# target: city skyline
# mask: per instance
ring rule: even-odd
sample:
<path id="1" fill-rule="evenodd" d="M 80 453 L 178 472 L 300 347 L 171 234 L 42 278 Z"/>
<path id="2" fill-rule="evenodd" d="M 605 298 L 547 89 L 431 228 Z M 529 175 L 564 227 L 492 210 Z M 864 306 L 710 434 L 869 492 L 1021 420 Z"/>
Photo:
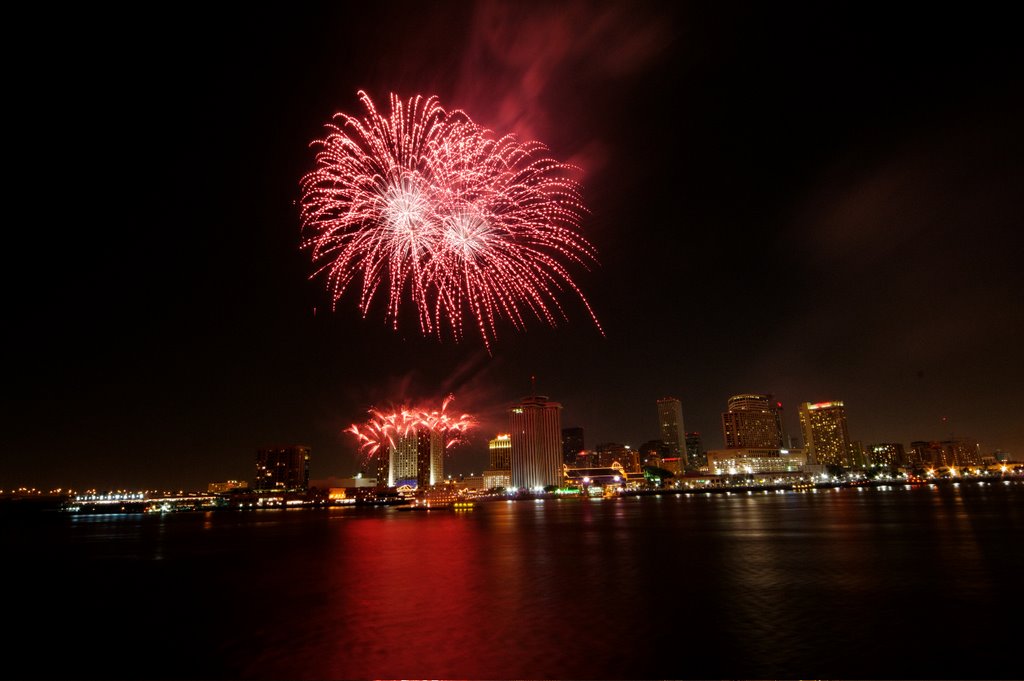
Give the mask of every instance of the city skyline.
<path id="1" fill-rule="evenodd" d="M 582 437 L 585 430 L 579 427 L 563 428 L 559 425 L 564 406 L 545 395 L 532 395 L 502 406 L 507 419 L 493 432 L 488 431 L 489 424 L 475 424 L 475 440 L 484 444 L 483 457 L 472 451 L 474 439 L 459 434 L 460 445 L 453 454 L 450 447 L 444 447 L 437 431 L 424 440 L 425 429 L 413 427 L 405 434 L 396 437 L 394 445 L 384 447 L 370 455 L 357 455 L 349 468 L 338 469 L 333 459 L 319 465 L 314 457 L 315 478 L 347 477 L 358 473 L 381 476 L 391 486 L 429 476 L 429 485 L 443 481 L 446 476 L 485 475 L 494 469 L 496 451 L 504 451 L 507 460 L 511 449 L 509 431 L 513 430 L 509 417 L 521 419 L 523 406 L 543 407 L 547 405 L 560 413 L 546 438 L 551 462 L 557 448 L 559 468 L 564 462 L 566 433 L 580 431 L 573 437 Z M 881 452 L 889 452 L 894 446 L 908 453 L 903 463 L 932 466 L 979 464 L 981 456 L 989 456 L 997 452 L 1008 453 L 1005 449 L 986 447 L 983 438 L 973 434 L 941 434 L 902 442 L 891 440 L 866 440 L 851 436 L 847 428 L 844 401 L 799 404 L 797 427 L 800 446 L 794 449 L 811 464 L 833 464 L 851 468 L 861 467 L 850 457 L 838 464 L 833 457 L 824 462 L 806 440 L 808 429 L 804 422 L 804 413 L 827 413 L 839 409 L 843 432 L 837 451 L 849 451 L 852 457 L 851 445 L 856 442 L 867 448 L 865 466 L 875 462 L 870 451 L 881 445 Z M 50 484 L 19 483 L 7 485 L 11 490 L 20 487 L 55 488 L 57 482 L 65 488 L 92 489 L 173 489 L 179 487 L 203 490 L 212 480 L 184 483 L 179 478 L 146 485 L 132 484 L 132 481 L 115 480 L 107 484 L 92 485 L 63 480 Z M 698 436 L 703 450 L 762 449 L 770 444 L 752 447 L 731 447 L 728 443 L 728 432 L 721 429 L 729 412 L 720 412 L 719 430 L 710 441 L 699 432 L 686 432 L 687 438 Z M 772 394 L 747 394 L 730 395 L 727 404 L 747 408 L 756 407 L 766 400 L 765 407 L 770 409 L 772 423 L 786 411 L 772 402 Z M 288 452 L 289 457 L 300 451 L 305 459 L 305 477 L 310 479 L 310 447 L 273 445 L 257 447 L 257 472 L 253 483 L 259 488 L 261 464 L 269 452 Z M 586 453 L 599 455 L 602 448 L 631 449 L 637 454 L 641 443 L 621 438 L 611 438 L 585 449 Z M 947 454 L 943 448 L 966 446 L 959 443 L 969 443 L 977 455 L 965 460 L 951 452 Z M 682 410 L 681 402 L 674 398 L 659 398 L 655 402 L 659 412 L 667 402 Z M 247 479 L 246 474 L 236 471 L 219 479 Z M 936 448 L 939 453 L 923 455 L 914 448 Z M 663 432 L 659 418 L 655 435 L 643 445 L 656 440 Z M 879 461 L 898 461 L 900 457 L 887 453 Z M 475 416 L 463 414 L 461 418 L 475 423 Z M 779 435 L 788 432 L 784 424 Z M 1021 456 L 1009 451 L 1010 456 Z"/>
<path id="2" fill-rule="evenodd" d="M 508 408 L 537 376 L 538 390 L 564 404 L 563 423 L 584 428 L 588 443 L 642 443 L 660 437 L 653 401 L 669 394 L 680 398 L 686 429 L 702 433 L 704 449 L 718 449 L 724 399 L 747 392 L 772 394 L 784 404 L 785 433 L 799 433 L 795 406 L 841 399 L 848 411 L 850 438 L 866 444 L 972 437 L 990 451 L 1024 452 L 1024 426 L 1011 407 L 1024 374 L 1017 341 L 1024 334 L 1017 237 L 1023 160 L 1022 53 L 1009 21 L 992 12 L 859 7 L 669 6 L 651 2 L 621 7 L 566 3 L 519 7 L 497 3 L 249 11 L 173 12 L 124 32 L 82 10 L 25 26 L 62 68 L 37 64 L 18 70 L 13 90 L 15 197 L 39 211 L 33 222 L 13 231 L 3 299 L 10 346 L 0 446 L 6 460 L 0 486 L 76 484 L 81 487 L 199 485 L 248 472 L 253 451 L 271 443 L 302 442 L 310 447 L 317 473 L 344 474 L 357 466 L 357 446 L 343 430 L 375 405 L 458 396 L 458 409 L 479 414 L 482 429 L 444 464 L 454 472 L 480 471 Z M 598 266 L 570 270 L 601 323 L 602 335 L 579 300 L 567 295 L 558 328 L 529 323 L 523 333 L 499 322 L 491 348 L 421 337 L 414 323 L 395 333 L 379 306 L 363 317 L 355 300 L 342 298 L 335 309 L 300 245 L 300 179 L 314 167 L 310 144 L 335 112 L 358 110 L 360 89 L 378 101 L 427 91 L 497 132 L 544 141 L 553 157 L 579 168 L 582 201 L 581 234 L 596 248 Z M 67 182 L 53 159 L 70 157 L 81 169 Z M 385 42 L 370 27 L 388 26 Z"/>

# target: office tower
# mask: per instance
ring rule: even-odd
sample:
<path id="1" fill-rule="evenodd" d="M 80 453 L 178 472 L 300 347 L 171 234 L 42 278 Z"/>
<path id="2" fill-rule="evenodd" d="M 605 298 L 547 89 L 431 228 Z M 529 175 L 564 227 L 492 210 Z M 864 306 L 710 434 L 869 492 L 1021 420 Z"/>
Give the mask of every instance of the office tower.
<path id="1" fill-rule="evenodd" d="M 258 449 L 256 455 L 256 475 L 254 483 L 254 489 L 261 490 L 273 489 L 286 490 L 308 489 L 309 472 L 310 448 L 305 446 L 276 446 Z"/>
<path id="2" fill-rule="evenodd" d="M 395 487 L 406 485 L 415 486 L 421 489 L 443 481 L 443 466 L 444 444 L 441 434 L 428 428 L 420 427 L 411 429 L 404 435 L 397 438 L 388 453 L 388 486 Z"/>
<path id="3" fill-rule="evenodd" d="M 417 431 L 413 429 L 396 438 L 389 448 L 388 453 L 388 487 L 397 487 L 405 485 L 414 486 L 417 481 L 418 451 L 418 442 Z"/>
<path id="4" fill-rule="evenodd" d="M 844 405 L 840 400 L 830 402 L 804 403 L 800 405 L 799 416 L 809 462 L 824 465 L 834 465 L 845 466 L 849 465 L 850 442 Z"/>
<path id="5" fill-rule="evenodd" d="M 503 470 L 507 471 L 511 470 L 511 448 L 512 446 L 510 434 L 498 434 L 495 438 L 489 441 L 489 464 L 491 469 L 496 470 Z"/>
<path id="6" fill-rule="evenodd" d="M 509 410 L 511 442 L 511 470 L 512 486 L 518 489 L 533 489 L 560 485 L 563 479 L 561 431 L 561 404 L 551 401 L 545 396 L 534 395 L 526 398 Z"/>
<path id="7" fill-rule="evenodd" d="M 657 400 L 657 406 L 661 439 L 669 447 L 669 457 L 686 457 L 685 438 L 685 431 L 680 399 L 668 397 Z"/>
<path id="8" fill-rule="evenodd" d="M 584 440 L 584 432 L 582 428 L 578 427 L 562 428 L 562 449 L 563 463 L 569 466 L 576 466 L 578 462 L 577 459 L 581 452 L 585 451 Z"/>
<path id="9" fill-rule="evenodd" d="M 773 402 L 771 394 L 743 394 L 730 397 L 727 402 L 727 411 L 721 414 L 723 437 L 725 448 L 739 448 L 776 449 L 785 447 L 781 414 L 781 402 Z"/>
<path id="10" fill-rule="evenodd" d="M 485 489 L 506 488 L 511 487 L 511 434 L 498 434 L 495 438 L 489 441 L 489 469 L 483 472 L 484 485 Z"/>
<path id="11" fill-rule="evenodd" d="M 706 465 L 706 459 L 700 432 L 690 432 L 685 435 L 687 458 L 691 466 L 698 467 Z"/>
<path id="12" fill-rule="evenodd" d="M 877 443 L 868 447 L 869 460 L 871 465 L 893 468 L 904 464 L 906 460 L 904 453 L 904 449 L 902 443 Z"/>
<path id="13" fill-rule="evenodd" d="M 433 485 L 441 483 L 443 479 L 443 466 L 444 442 L 440 433 L 436 430 L 425 428 L 418 428 L 416 432 L 417 444 L 417 462 L 416 473 L 417 487 L 421 489 Z"/>

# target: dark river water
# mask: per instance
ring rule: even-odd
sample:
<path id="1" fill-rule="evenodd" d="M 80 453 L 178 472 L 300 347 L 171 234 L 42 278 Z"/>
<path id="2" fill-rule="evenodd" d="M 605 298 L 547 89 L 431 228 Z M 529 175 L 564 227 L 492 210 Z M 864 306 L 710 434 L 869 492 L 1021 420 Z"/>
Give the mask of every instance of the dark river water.
<path id="1" fill-rule="evenodd" d="M 272 511 L 166 515 L 72 516 L 53 514 L 2 518 L 5 569 L 4 678 L 472 678 L 679 678 L 683 679 L 1024 678 L 1024 483 L 971 483 L 941 487 L 823 490 L 817 492 L 486 503 L 469 512 L 408 513 L 390 510 Z"/>

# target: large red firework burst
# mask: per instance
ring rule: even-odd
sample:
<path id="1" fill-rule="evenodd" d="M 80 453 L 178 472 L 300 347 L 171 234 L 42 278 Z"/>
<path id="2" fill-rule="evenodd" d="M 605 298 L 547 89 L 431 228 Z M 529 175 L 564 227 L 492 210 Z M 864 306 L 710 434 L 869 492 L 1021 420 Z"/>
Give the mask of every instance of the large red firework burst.
<path id="1" fill-rule="evenodd" d="M 441 336 L 446 325 L 458 341 L 464 334 L 464 318 L 473 321 L 489 351 L 501 318 L 520 331 L 531 315 L 553 326 L 567 316 L 557 296 L 568 289 L 577 294 L 600 331 L 596 315 L 568 272 L 568 266 L 596 263 L 595 249 L 580 233 L 580 220 L 584 210 L 578 185 L 570 176 L 571 168 L 548 157 L 546 148 L 538 142 L 520 142 L 512 136 L 496 137 L 460 110 L 446 111 L 434 97 L 417 96 L 404 101 L 392 93 L 390 114 L 379 113 L 367 93 L 358 93 L 367 111 L 362 118 L 337 113 L 325 139 L 316 140 L 316 168 L 301 179 L 303 242 L 317 266 L 313 276 L 324 275 L 334 303 L 358 280 L 360 289 L 359 308 L 366 317 L 379 290 L 387 290 L 387 316 L 397 330 L 402 303 L 409 297 L 416 308 L 422 333 Z"/>
<path id="2" fill-rule="evenodd" d="M 397 440 L 421 429 L 438 433 L 443 439 L 445 450 L 462 441 L 469 430 L 476 426 L 476 419 L 467 413 L 456 415 L 447 411 L 447 407 L 454 398 L 449 394 L 442 402 L 440 409 L 433 409 L 426 407 L 402 407 L 388 411 L 374 408 L 369 409 L 370 419 L 362 424 L 353 424 L 346 430 L 358 438 L 361 451 L 369 458 L 377 454 L 386 454 L 389 448 L 397 447 Z"/>

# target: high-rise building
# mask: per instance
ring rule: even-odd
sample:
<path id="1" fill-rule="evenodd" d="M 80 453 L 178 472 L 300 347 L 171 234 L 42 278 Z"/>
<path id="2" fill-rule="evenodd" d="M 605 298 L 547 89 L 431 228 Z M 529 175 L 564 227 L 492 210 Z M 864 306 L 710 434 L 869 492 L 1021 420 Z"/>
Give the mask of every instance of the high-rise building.
<path id="1" fill-rule="evenodd" d="M 569 466 L 575 466 L 578 464 L 577 459 L 581 453 L 585 450 L 583 429 L 579 427 L 562 428 L 562 447 L 563 463 Z"/>
<path id="2" fill-rule="evenodd" d="M 396 438 L 389 448 L 388 453 L 388 473 L 387 478 L 389 487 L 396 487 L 406 485 L 413 486 L 417 483 L 418 443 L 417 431 L 413 429 Z"/>
<path id="3" fill-rule="evenodd" d="M 870 465 L 894 468 L 905 464 L 906 458 L 904 454 L 904 449 L 902 443 L 878 443 L 867 447 Z"/>
<path id="4" fill-rule="evenodd" d="M 777 449 L 785 447 L 781 414 L 782 402 L 774 402 L 771 394 L 744 394 L 731 396 L 727 402 L 727 411 L 721 414 L 724 446 L 730 449 L 736 448 Z"/>
<path id="5" fill-rule="evenodd" d="M 444 443 L 440 433 L 430 429 L 421 427 L 409 430 L 405 435 L 399 436 L 389 450 L 388 486 L 395 487 L 405 485 L 415 486 L 421 489 L 443 481 L 443 467 Z"/>
<path id="6" fill-rule="evenodd" d="M 661 439 L 669 447 L 669 457 L 687 457 L 685 442 L 685 430 L 680 400 L 672 397 L 657 399 L 657 406 Z"/>
<path id="7" fill-rule="evenodd" d="M 534 395 L 526 398 L 509 410 L 511 443 L 511 472 L 512 486 L 518 489 L 532 489 L 561 484 L 563 477 L 561 430 L 561 404 L 551 401 L 545 396 Z"/>
<path id="8" fill-rule="evenodd" d="M 691 466 L 698 467 L 704 466 L 707 462 L 700 432 L 690 432 L 685 435 L 687 457 Z"/>
<path id="9" fill-rule="evenodd" d="M 417 485 L 420 489 L 443 482 L 444 441 L 440 433 L 434 429 L 420 428 L 417 431 Z"/>
<path id="10" fill-rule="evenodd" d="M 511 486 L 511 434 L 498 434 L 495 438 L 489 441 L 489 469 L 483 472 L 483 484 L 486 489 L 506 488 Z"/>
<path id="11" fill-rule="evenodd" d="M 258 449 L 256 455 L 256 474 L 253 487 L 257 490 L 277 489 L 282 490 L 303 490 L 308 488 L 309 474 L 310 448 L 306 446 L 277 446 Z"/>
<path id="12" fill-rule="evenodd" d="M 495 438 L 489 441 L 489 464 L 491 469 L 496 470 L 503 470 L 507 471 L 511 470 L 511 448 L 512 446 L 510 434 L 498 434 Z"/>
<path id="13" fill-rule="evenodd" d="M 800 404 L 799 415 L 805 447 L 807 449 L 809 462 L 824 465 L 833 465 L 846 466 L 851 465 L 850 456 L 851 446 L 848 431 L 844 404 L 839 400 L 830 402 L 806 403 Z"/>

